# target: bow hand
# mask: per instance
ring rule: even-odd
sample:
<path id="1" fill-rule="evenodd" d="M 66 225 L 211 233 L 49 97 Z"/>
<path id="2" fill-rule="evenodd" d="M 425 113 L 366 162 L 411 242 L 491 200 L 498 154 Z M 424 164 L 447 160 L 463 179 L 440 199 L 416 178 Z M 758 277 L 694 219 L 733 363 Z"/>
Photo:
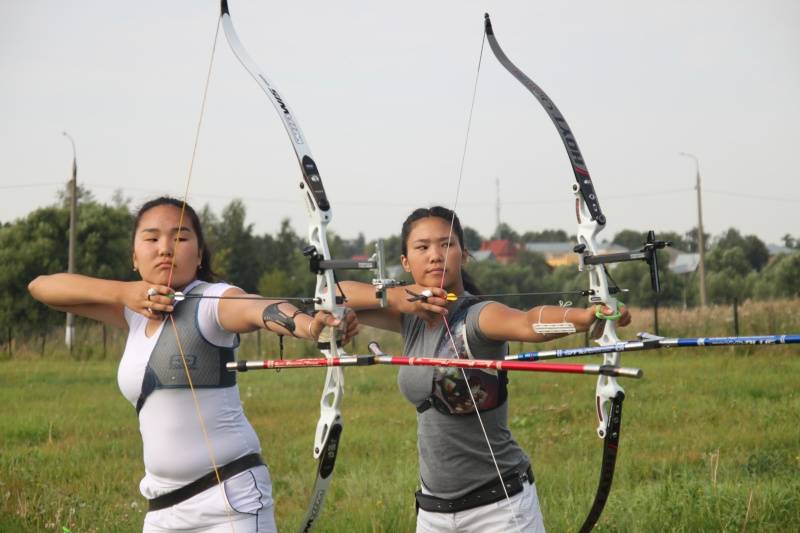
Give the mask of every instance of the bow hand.
<path id="1" fill-rule="evenodd" d="M 631 320 L 631 315 L 627 307 L 619 301 L 616 312 L 610 307 L 605 305 L 599 304 L 586 309 L 580 318 L 588 320 L 588 324 L 585 328 L 577 327 L 582 331 L 589 331 L 591 339 L 598 339 L 603 333 L 606 320 L 615 322 L 617 326 L 624 327 L 630 324 Z"/>
<path id="2" fill-rule="evenodd" d="M 343 309 L 341 319 L 335 314 L 325 310 L 317 311 L 306 327 L 310 339 L 322 342 L 329 342 L 329 333 L 325 332 L 326 328 L 336 329 L 337 341 L 339 345 L 346 345 L 358 332 L 359 323 L 355 312 L 351 309 Z"/>

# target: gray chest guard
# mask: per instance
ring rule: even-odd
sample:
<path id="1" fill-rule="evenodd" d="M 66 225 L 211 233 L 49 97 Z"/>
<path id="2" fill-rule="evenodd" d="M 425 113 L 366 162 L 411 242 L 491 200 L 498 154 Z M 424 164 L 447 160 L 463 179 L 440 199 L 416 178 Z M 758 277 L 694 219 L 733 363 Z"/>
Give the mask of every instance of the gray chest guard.
<path id="1" fill-rule="evenodd" d="M 442 368 L 433 370 L 432 394 L 427 399 L 417 406 L 417 411 L 421 413 L 432 407 L 441 413 L 447 415 L 468 415 L 478 411 L 483 412 L 494 409 L 502 405 L 507 400 L 507 372 L 485 369 Z M 466 317 L 470 307 L 480 300 L 471 299 L 457 309 L 449 321 L 449 328 L 454 337 L 451 341 L 446 327 L 442 332 L 435 353 L 446 354 L 453 358 L 474 358 L 467 339 Z M 478 405 L 473 405 L 473 398 Z"/>
<path id="2" fill-rule="evenodd" d="M 222 347 L 214 345 L 203 337 L 199 329 L 197 318 L 198 308 L 201 298 L 188 298 L 177 303 L 172 314 L 194 388 L 226 388 L 236 385 L 236 373 L 226 371 L 226 363 L 233 362 L 235 349 L 239 344 L 239 336 L 236 337 L 236 344 L 232 347 Z M 177 339 L 171 325 L 165 324 L 154 347 L 145 370 L 140 395 L 136 405 L 137 415 L 141 410 L 146 400 L 153 391 L 160 389 L 186 389 L 190 388 Z M 189 291 L 190 294 L 202 293 L 210 284 L 201 282 Z"/>

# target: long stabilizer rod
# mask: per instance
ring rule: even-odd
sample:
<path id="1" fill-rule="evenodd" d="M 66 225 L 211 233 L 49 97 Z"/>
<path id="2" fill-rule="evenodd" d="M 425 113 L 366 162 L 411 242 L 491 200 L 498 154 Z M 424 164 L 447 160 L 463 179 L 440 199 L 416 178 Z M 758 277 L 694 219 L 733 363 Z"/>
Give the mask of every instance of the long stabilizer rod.
<path id="1" fill-rule="evenodd" d="M 722 346 L 796 344 L 800 344 L 800 334 L 748 336 L 682 338 L 666 338 L 642 332 L 638 334 L 639 340 L 625 341 L 605 346 L 582 347 L 528 352 L 507 355 L 504 360 L 531 362 L 564 358 L 628 351 L 639 351 L 651 349 L 669 348 Z"/>
<path id="2" fill-rule="evenodd" d="M 385 354 L 376 342 L 369 344 L 371 355 L 350 355 L 341 357 L 267 360 L 245 360 L 227 363 L 226 368 L 230 371 L 242 371 L 266 369 L 280 369 L 361 366 L 384 365 L 450 367 L 488 369 L 504 371 L 519 371 L 600 375 L 619 377 L 641 378 L 643 374 L 642 369 L 590 364 L 546 364 L 523 361 L 512 361 L 485 359 L 451 359 L 427 357 L 392 356 Z"/>

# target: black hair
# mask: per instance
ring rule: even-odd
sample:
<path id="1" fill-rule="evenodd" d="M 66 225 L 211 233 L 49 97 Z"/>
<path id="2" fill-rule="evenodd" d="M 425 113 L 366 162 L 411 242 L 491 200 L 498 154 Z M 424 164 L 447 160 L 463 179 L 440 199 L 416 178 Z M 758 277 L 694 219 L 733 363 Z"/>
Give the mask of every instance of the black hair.
<path id="1" fill-rule="evenodd" d="M 184 211 L 184 217 L 189 219 L 197 237 L 198 246 L 201 251 L 201 261 L 197 268 L 196 274 L 196 278 L 208 282 L 212 282 L 216 281 L 216 276 L 212 269 L 211 264 L 212 259 L 210 250 L 206 244 L 201 224 L 198 216 L 194 209 L 187 203 L 172 197 L 166 196 L 162 196 L 149 201 L 143 204 L 139 209 L 135 216 L 131 238 L 132 246 L 135 241 L 135 237 L 142 217 L 150 209 L 164 205 L 168 205 Z"/>
<path id="2" fill-rule="evenodd" d="M 401 251 L 404 256 L 408 256 L 408 245 L 407 243 L 413 224 L 417 221 L 424 218 L 434 217 L 442 219 L 452 226 L 452 233 L 458 238 L 459 246 L 462 250 L 466 249 L 464 238 L 464 233 L 459 219 L 455 212 L 442 206 L 433 206 L 429 208 L 419 208 L 415 210 L 407 217 L 402 226 L 401 235 Z M 462 266 L 461 271 L 461 276 L 464 288 L 470 293 L 474 295 L 479 295 L 480 291 L 471 277 Z"/>

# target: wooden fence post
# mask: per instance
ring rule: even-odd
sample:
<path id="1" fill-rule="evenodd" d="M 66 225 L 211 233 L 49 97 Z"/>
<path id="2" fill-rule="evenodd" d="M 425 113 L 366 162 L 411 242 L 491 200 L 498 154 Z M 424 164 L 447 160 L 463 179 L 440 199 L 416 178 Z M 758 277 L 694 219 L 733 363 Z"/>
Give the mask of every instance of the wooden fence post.
<path id="1" fill-rule="evenodd" d="M 659 303 L 657 295 L 654 300 L 654 304 L 653 308 L 654 314 L 654 333 L 655 335 L 659 335 L 659 321 L 658 317 Z"/>

